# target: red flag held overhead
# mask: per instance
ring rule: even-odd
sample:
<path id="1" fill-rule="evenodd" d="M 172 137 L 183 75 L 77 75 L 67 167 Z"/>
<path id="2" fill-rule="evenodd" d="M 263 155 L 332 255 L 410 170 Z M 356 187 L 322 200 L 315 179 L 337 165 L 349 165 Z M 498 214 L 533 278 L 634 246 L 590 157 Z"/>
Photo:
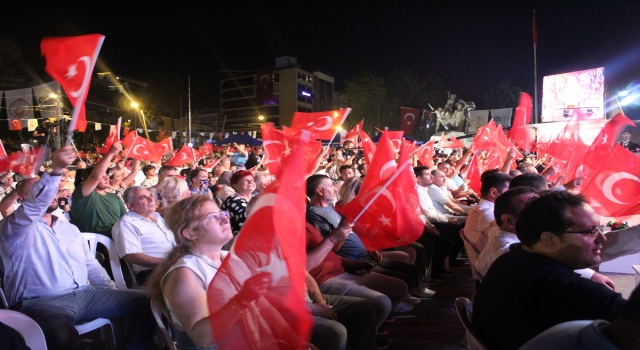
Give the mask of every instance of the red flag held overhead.
<path id="1" fill-rule="evenodd" d="M 351 108 L 338 109 L 340 110 L 307 113 L 301 112 L 295 112 L 293 118 L 291 128 L 298 130 L 306 130 L 312 133 L 314 138 L 324 140 L 330 140 L 337 134 L 339 126 L 341 126 L 351 110 Z"/>

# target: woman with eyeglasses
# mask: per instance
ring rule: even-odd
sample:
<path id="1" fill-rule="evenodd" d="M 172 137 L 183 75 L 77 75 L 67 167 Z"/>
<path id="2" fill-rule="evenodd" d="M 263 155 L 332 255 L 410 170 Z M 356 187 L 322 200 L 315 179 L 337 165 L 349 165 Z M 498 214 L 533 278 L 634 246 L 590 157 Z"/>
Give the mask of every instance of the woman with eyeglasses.
<path id="1" fill-rule="evenodd" d="M 255 181 L 251 172 L 246 170 L 241 170 L 234 173 L 231 177 L 230 183 L 236 192 L 225 199 L 221 207 L 222 210 L 228 211 L 232 230 L 234 236 L 236 236 L 246 221 L 246 207 L 256 188 Z"/>
<path id="2" fill-rule="evenodd" d="M 223 289 L 222 295 L 217 294 L 212 297 L 218 302 L 210 314 L 208 302 L 207 289 L 225 259 L 239 259 L 227 255 L 229 251 L 223 251 L 221 247 L 232 238 L 228 212 L 220 210 L 214 202 L 205 195 L 193 195 L 172 205 L 165 214 L 165 222 L 175 235 L 177 245 L 169 253 L 150 278 L 150 290 L 152 297 L 165 303 L 171 315 L 171 321 L 178 332 L 174 337 L 179 349 L 215 349 L 215 345 L 227 344 L 239 349 L 277 349 L 277 344 L 272 341 L 270 328 L 277 330 L 276 326 L 267 324 L 259 315 L 268 314 L 271 307 L 263 296 L 270 282 L 270 274 L 264 272 L 245 279 L 238 275 L 227 277 L 239 286 Z M 210 322 L 214 319 L 226 321 L 218 322 L 214 336 Z M 223 338 L 214 339 L 216 335 L 225 334 Z"/>

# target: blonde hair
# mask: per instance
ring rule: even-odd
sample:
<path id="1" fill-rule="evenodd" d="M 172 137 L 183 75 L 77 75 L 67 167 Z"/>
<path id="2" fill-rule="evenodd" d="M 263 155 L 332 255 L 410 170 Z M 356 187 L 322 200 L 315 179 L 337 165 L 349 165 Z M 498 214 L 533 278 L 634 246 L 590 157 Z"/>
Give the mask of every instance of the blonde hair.
<path id="1" fill-rule="evenodd" d="M 186 238 L 182 233 L 185 230 L 194 230 L 200 221 L 203 215 L 203 207 L 208 202 L 213 202 L 207 195 L 193 195 L 189 197 L 179 201 L 170 207 L 165 213 L 164 217 L 166 225 L 173 233 L 177 244 L 166 256 L 158 267 L 154 270 L 147 283 L 150 288 L 150 294 L 159 300 L 163 300 L 161 281 L 163 277 L 171 267 L 182 257 L 187 254 L 192 247 L 194 242 Z"/>
<path id="2" fill-rule="evenodd" d="M 359 191 L 362 184 L 362 180 L 356 177 L 352 177 L 345 181 L 338 191 L 338 193 L 342 201 L 342 204 L 345 204 L 349 202 L 354 199 Z"/>
<path id="3" fill-rule="evenodd" d="M 182 199 L 182 193 L 189 191 L 189 187 L 184 179 L 177 177 L 169 177 L 164 179 L 162 183 L 158 185 L 156 189 L 158 205 L 161 208 L 166 211 L 170 207 Z"/>

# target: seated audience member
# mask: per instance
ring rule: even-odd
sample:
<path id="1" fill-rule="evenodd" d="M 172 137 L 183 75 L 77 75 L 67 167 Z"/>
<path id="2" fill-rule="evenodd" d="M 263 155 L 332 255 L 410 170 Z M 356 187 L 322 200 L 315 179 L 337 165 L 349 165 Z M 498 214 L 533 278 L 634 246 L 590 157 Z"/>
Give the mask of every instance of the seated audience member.
<path id="1" fill-rule="evenodd" d="M 155 186 L 162 184 L 166 178 L 175 178 L 178 174 L 177 170 L 174 166 L 164 165 L 158 170 L 158 178 L 157 185 Z"/>
<path id="2" fill-rule="evenodd" d="M 164 220 L 156 211 L 156 203 L 149 190 L 142 186 L 134 186 L 127 189 L 124 194 L 124 199 L 129 212 L 116 222 L 112 230 L 112 234 L 120 257 L 124 259 L 130 264 L 135 274 L 137 284 L 142 285 L 151 273 L 162 261 L 166 255 L 175 245 L 175 239 L 172 232 L 166 226 Z"/>
<path id="3" fill-rule="evenodd" d="M 243 334 L 270 332 L 270 329 L 261 322 L 253 323 L 253 319 L 246 319 L 254 313 L 245 311 L 249 308 L 259 308 L 264 311 L 272 307 L 264 296 L 270 279 L 269 274 L 259 274 L 239 282 L 242 286 L 236 296 L 234 289 L 229 287 L 228 294 L 218 296 L 222 301 L 222 306 L 210 312 L 207 293 L 208 287 L 228 253 L 221 248 L 233 237 L 226 212 L 220 210 L 214 202 L 206 196 L 191 196 L 173 205 L 166 215 L 167 225 L 174 233 L 178 243 L 152 275 L 149 282 L 153 297 L 165 302 L 171 314 L 171 319 L 177 329 L 176 340 L 178 348 L 207 348 L 214 345 L 245 349 L 260 347 L 270 348 L 276 345 L 267 343 L 269 337 L 254 338 L 255 344 L 246 343 L 247 339 Z M 221 334 L 229 334 L 223 339 L 214 340 L 209 318 L 225 319 L 228 329 L 218 329 Z M 298 339 L 282 339 L 288 343 L 293 344 Z M 261 329 L 247 329 L 248 325 L 252 325 Z"/>
<path id="4" fill-rule="evenodd" d="M 222 173 L 218 178 L 218 182 L 221 186 L 218 191 L 217 195 L 220 201 L 223 202 L 231 195 L 235 194 L 235 191 L 231 185 L 230 181 L 234 171 L 227 170 Z"/>
<path id="5" fill-rule="evenodd" d="M 473 264 L 474 272 L 481 281 L 493 262 L 500 256 L 508 252 L 511 244 L 520 243 L 515 232 L 515 227 L 517 220 L 517 215 L 527 202 L 538 197 L 537 192 L 534 188 L 528 187 L 517 187 L 506 192 L 497 198 L 495 211 L 497 227 L 491 229 L 491 238 L 488 244 L 481 253 L 479 259 Z M 609 278 L 587 268 L 574 271 L 585 278 L 591 279 L 592 281 L 604 284 L 615 290 L 615 284 Z"/>
<path id="6" fill-rule="evenodd" d="M 515 177 L 510 181 L 509 185 L 509 189 L 522 186 L 526 186 L 535 188 L 538 192 L 540 191 L 549 190 L 548 185 L 546 179 L 542 176 L 536 173 L 523 173 L 523 174 Z"/>
<path id="7" fill-rule="evenodd" d="M 540 349 L 551 350 L 585 350 L 592 349 L 596 350 L 613 349 L 629 350 L 638 349 L 638 334 L 640 334 L 640 287 L 636 287 L 619 316 L 611 322 L 603 320 L 582 320 L 565 322 L 552 327 L 537 336 L 522 346 L 519 350 L 536 350 Z"/>
<path id="8" fill-rule="evenodd" d="M 256 185 L 251 172 L 247 170 L 240 170 L 233 174 L 230 181 L 231 186 L 235 189 L 236 193 L 227 197 L 221 206 L 221 210 L 229 212 L 229 219 L 232 230 L 234 236 L 236 236 L 246 221 L 246 208 L 249 201 L 256 188 Z"/>
<path id="9" fill-rule="evenodd" d="M 326 175 L 313 175 L 307 179 L 307 195 L 310 199 L 306 214 L 307 221 L 316 227 L 324 238 L 329 235 L 332 230 L 340 225 L 342 218 L 330 204 L 335 200 L 336 194 L 336 190 L 331 180 Z M 366 248 L 358 236 L 352 230 L 347 238 L 341 243 L 336 245 L 334 251 L 341 257 L 345 259 L 370 262 L 376 265 L 374 271 L 380 273 L 391 275 L 396 278 L 400 277 L 400 273 L 392 274 L 399 268 L 406 272 L 403 277 L 407 279 L 411 283 L 420 276 L 416 266 L 384 258 L 378 251 L 368 252 Z M 413 306 L 403 302 L 402 308 L 407 309 L 398 311 L 409 311 Z M 419 294 L 421 286 L 412 285 L 412 292 Z M 405 292 L 401 299 L 395 300 L 396 304 L 405 299 L 408 289 L 403 288 Z M 426 293 L 433 292 L 427 290 Z"/>
<path id="10" fill-rule="evenodd" d="M 254 190 L 258 193 L 262 193 L 273 181 L 275 177 L 268 172 L 266 171 L 262 171 L 260 172 L 255 173 L 254 177 L 256 186 L 256 190 Z"/>
<path id="11" fill-rule="evenodd" d="M 108 191 L 117 195 L 121 200 L 123 197 L 123 193 L 129 186 L 139 172 L 140 168 L 139 160 L 133 160 L 131 164 L 132 166 L 132 171 L 127 174 L 127 168 L 121 168 L 117 169 L 111 173 L 109 182 L 109 186 L 110 186 Z"/>
<path id="12" fill-rule="evenodd" d="M 211 198 L 213 198 L 211 193 L 208 188 L 208 175 L 206 170 L 199 168 L 190 171 L 187 180 L 188 185 L 190 190 L 192 194 L 198 194 L 207 195 Z"/>
<path id="13" fill-rule="evenodd" d="M 479 204 L 474 206 L 470 212 L 464 227 L 464 232 L 465 236 L 471 243 L 475 244 L 481 236 L 482 232 L 489 228 L 490 224 L 494 221 L 494 203 L 497 197 L 509 188 L 510 176 L 499 172 L 491 173 L 481 179 L 481 198 Z"/>
<path id="14" fill-rule="evenodd" d="M 76 226 L 55 219 L 50 213 L 58 207 L 56 195 L 62 170 L 71 164 L 75 158 L 73 146 L 64 146 L 53 154 L 52 172 L 43 174 L 25 197 L 22 206 L 9 216 L 0 222 L 0 251 L 5 271 L 4 278 L 4 290 L 11 308 L 27 315 L 36 321 L 42 329 L 49 349 L 72 349 L 76 347 L 78 332 L 74 325 L 97 317 L 110 318 L 131 317 L 131 324 L 127 333 L 128 348 L 145 349 L 149 346 L 154 327 L 149 305 L 149 298 L 142 292 L 116 290 L 114 282 L 91 254 L 86 241 Z M 105 174 L 104 188 L 108 184 Z"/>
<path id="15" fill-rule="evenodd" d="M 256 167 L 260 164 L 261 160 L 261 156 L 263 149 L 263 147 L 258 145 L 259 146 L 254 146 L 251 151 L 245 164 L 245 169 L 249 170 Z"/>
<path id="16" fill-rule="evenodd" d="M 184 179 L 177 177 L 170 177 L 163 180 L 163 182 L 159 183 L 156 187 L 157 212 L 162 216 L 164 216 L 164 212 L 171 206 L 180 200 L 187 198 L 191 195 L 188 185 Z"/>
<path id="17" fill-rule="evenodd" d="M 418 216 L 423 222 L 425 226 L 422 237 L 417 241 L 427 248 L 430 240 L 435 245 L 432 262 L 432 271 L 431 280 L 436 281 L 443 281 L 445 276 L 454 276 L 451 272 L 445 270 L 444 260 L 449 256 L 450 266 L 460 266 L 464 263 L 456 259 L 463 246 L 463 242 L 459 235 L 459 231 L 463 226 L 456 217 L 443 214 L 437 211 L 429 194 L 429 188 L 433 183 L 434 177 L 427 167 L 424 166 L 414 167 L 414 174 L 416 177 L 417 187 L 416 187 L 420 203 L 420 206 L 417 211 Z"/>
<path id="18" fill-rule="evenodd" d="M 441 214 L 450 215 L 455 215 L 459 222 L 462 223 L 466 220 L 467 211 L 453 201 L 442 187 L 446 186 L 445 181 L 446 177 L 443 171 L 435 170 L 430 173 L 433 175 L 432 183 L 427 186 L 429 195 L 432 200 L 435 207 Z"/>
<path id="19" fill-rule="evenodd" d="M 345 181 L 355 176 L 354 171 L 351 165 L 344 165 L 339 168 L 339 170 L 340 178 L 336 184 L 336 187 L 339 191 Z"/>
<path id="20" fill-rule="evenodd" d="M 366 162 L 361 162 L 363 163 L 358 164 L 357 169 L 360 174 L 360 178 L 364 179 L 368 169 L 368 166 Z"/>
<path id="21" fill-rule="evenodd" d="M 599 224 L 598 218 L 582 196 L 563 191 L 552 191 L 534 199 L 519 212 L 515 226 L 518 238 L 522 243 L 512 244 L 508 253 L 501 256 L 494 262 L 484 278 L 474 299 L 474 309 L 473 326 L 478 336 L 490 349 L 516 349 L 546 329 L 563 322 L 588 319 L 602 319 L 610 321 L 619 315 L 626 301 L 609 287 L 582 277 L 572 270 L 582 269 L 599 264 L 602 246 L 606 239 Z"/>
<path id="22" fill-rule="evenodd" d="M 117 142 L 112 145 L 102 161 L 97 164 L 86 178 L 83 176 L 88 169 L 84 171 L 76 181 L 82 184 L 77 184 L 72 196 L 72 204 L 70 214 L 73 223 L 78 227 L 81 232 L 88 232 L 99 233 L 110 236 L 113 224 L 121 217 L 127 213 L 127 209 L 117 195 L 109 192 L 109 178 L 106 173 L 109 163 L 114 156 L 122 150 L 121 142 Z"/>
<path id="23" fill-rule="evenodd" d="M 144 175 L 144 179 L 140 185 L 147 188 L 152 187 L 158 184 L 158 178 L 156 175 L 156 167 L 152 165 L 148 165 L 143 168 L 142 167 L 142 172 Z"/>

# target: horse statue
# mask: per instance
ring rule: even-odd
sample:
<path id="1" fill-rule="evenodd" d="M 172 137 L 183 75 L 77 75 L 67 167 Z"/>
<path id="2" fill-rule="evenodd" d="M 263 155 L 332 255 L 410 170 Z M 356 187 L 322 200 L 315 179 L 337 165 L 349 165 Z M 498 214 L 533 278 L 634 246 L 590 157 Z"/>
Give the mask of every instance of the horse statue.
<path id="1" fill-rule="evenodd" d="M 433 110 L 432 114 L 435 114 L 437 118 L 436 127 L 437 132 L 441 125 L 448 131 L 450 126 L 455 129 L 459 129 L 461 125 L 464 126 L 464 120 L 470 120 L 470 111 L 475 109 L 475 103 L 470 101 L 465 101 L 461 99 L 454 103 L 456 96 L 448 91 L 447 93 L 449 98 L 444 108 L 434 109 L 429 103 L 429 107 Z M 456 105 L 456 109 L 452 110 L 452 105 Z"/>

